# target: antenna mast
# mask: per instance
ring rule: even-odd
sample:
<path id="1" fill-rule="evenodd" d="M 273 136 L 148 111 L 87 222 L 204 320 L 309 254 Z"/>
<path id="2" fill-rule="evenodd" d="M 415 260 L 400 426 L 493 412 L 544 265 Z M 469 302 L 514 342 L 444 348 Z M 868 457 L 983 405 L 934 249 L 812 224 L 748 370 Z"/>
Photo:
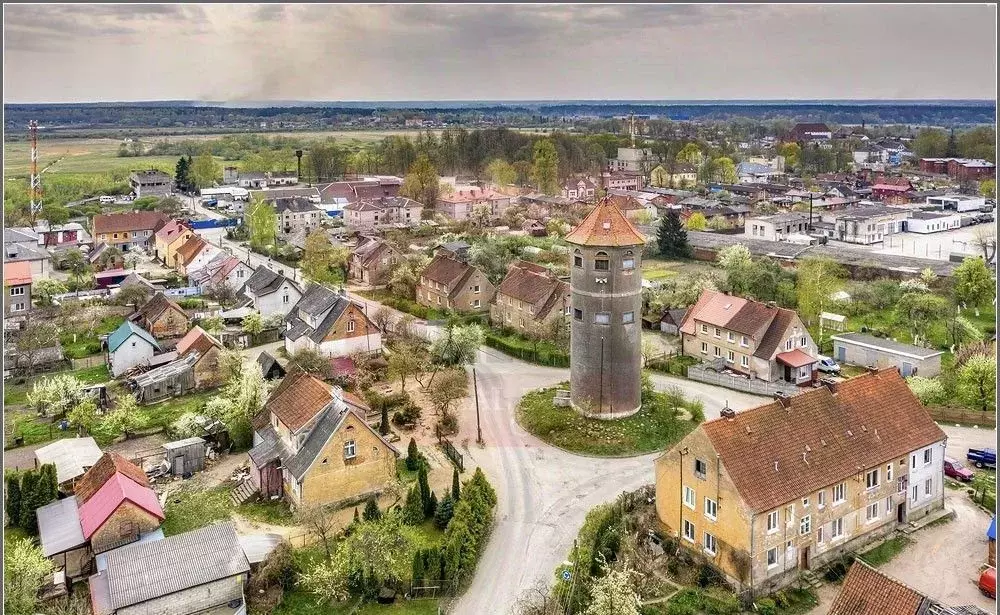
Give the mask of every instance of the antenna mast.
<path id="1" fill-rule="evenodd" d="M 30 181 L 31 195 L 30 211 L 32 223 L 35 217 L 42 207 L 41 198 L 41 182 L 38 167 L 37 133 L 38 125 L 36 120 L 29 121 L 29 134 L 31 145 L 30 155 L 31 169 L 31 177 Z"/>
<path id="2" fill-rule="evenodd" d="M 629 126 L 631 142 L 631 148 L 635 149 L 635 123 L 634 112 L 630 112 L 629 119 Z"/>

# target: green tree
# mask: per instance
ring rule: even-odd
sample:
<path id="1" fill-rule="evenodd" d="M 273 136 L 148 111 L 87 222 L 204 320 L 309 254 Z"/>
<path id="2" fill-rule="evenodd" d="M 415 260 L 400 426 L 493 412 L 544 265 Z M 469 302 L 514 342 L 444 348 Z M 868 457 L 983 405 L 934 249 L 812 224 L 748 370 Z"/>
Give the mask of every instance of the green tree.
<path id="1" fill-rule="evenodd" d="M 213 157 L 210 151 L 206 150 L 195 159 L 192 164 L 190 174 L 197 188 L 204 188 L 213 186 L 218 178 L 222 175 L 220 166 Z"/>
<path id="2" fill-rule="evenodd" d="M 416 377 L 426 368 L 425 361 L 423 356 L 422 349 L 411 343 L 403 342 L 396 345 L 388 359 L 388 366 L 389 374 L 400 379 L 401 385 L 401 390 L 405 392 L 405 387 L 406 379 L 411 376 Z"/>
<path id="3" fill-rule="evenodd" d="M 588 615 L 639 615 L 639 600 L 632 573 L 627 567 L 608 569 L 605 574 L 597 578 L 591 588 L 591 601 L 584 613 Z"/>
<path id="4" fill-rule="evenodd" d="M 979 315 L 979 308 L 994 298 L 995 284 L 991 271 L 982 258 L 976 257 L 968 257 L 953 271 L 954 287 L 954 297 L 956 302 L 974 308 L 977 316 Z"/>
<path id="5" fill-rule="evenodd" d="M 800 163 L 801 148 L 796 142 L 790 142 L 786 143 L 782 143 L 778 148 L 778 155 L 784 157 L 786 169 L 797 169 Z"/>
<path id="6" fill-rule="evenodd" d="M 938 157 L 944 156 L 948 147 L 948 136 L 943 130 L 927 128 L 919 131 L 916 137 L 911 144 L 911 148 L 917 158 Z"/>
<path id="7" fill-rule="evenodd" d="M 408 525 L 419 525 L 424 521 L 425 517 L 419 489 L 415 486 L 408 491 L 403 510 L 403 521 Z"/>
<path id="8" fill-rule="evenodd" d="M 31 294 L 34 301 L 37 305 L 44 307 L 53 306 L 53 296 L 68 292 L 66 286 L 56 279 L 46 277 L 33 282 L 31 289 Z"/>
<path id="9" fill-rule="evenodd" d="M 982 159 L 995 163 L 996 161 L 996 132 L 994 126 L 981 126 L 961 133 L 958 138 L 958 151 L 960 156 L 965 158 Z"/>
<path id="10" fill-rule="evenodd" d="M 906 379 L 908 386 L 917 398 L 925 405 L 932 405 L 941 403 L 945 401 L 947 396 L 943 384 L 937 379 L 918 376 L 913 376 Z"/>
<path id="11" fill-rule="evenodd" d="M 72 425 L 77 426 L 78 430 L 82 431 L 88 434 L 91 433 L 99 421 L 96 404 L 92 398 L 86 398 L 79 402 L 68 412 L 66 417 Z"/>
<path id="12" fill-rule="evenodd" d="M 414 554 L 412 569 L 412 581 L 417 584 L 423 581 L 426 575 L 424 560 L 425 558 L 423 550 L 417 550 Z"/>
<path id="13" fill-rule="evenodd" d="M 189 157 L 181 156 L 175 166 L 175 185 L 178 190 L 184 192 L 190 191 L 193 188 L 191 176 L 191 162 Z"/>
<path id="14" fill-rule="evenodd" d="M 719 157 L 714 160 L 714 174 L 718 182 L 729 184 L 734 184 L 738 179 L 735 165 L 732 159 L 727 157 Z"/>
<path id="15" fill-rule="evenodd" d="M 951 310 L 948 302 L 943 298 L 929 293 L 915 292 L 904 293 L 897 303 L 897 318 L 900 324 L 908 326 L 913 336 L 914 343 L 925 338 L 930 327 L 941 320 Z"/>
<path id="16" fill-rule="evenodd" d="M 71 279 L 79 286 L 82 282 L 84 278 L 90 270 L 90 266 L 88 260 L 78 248 L 72 248 L 67 251 L 63 261 L 64 266 L 69 272 Z"/>
<path id="17" fill-rule="evenodd" d="M 43 415 L 58 417 L 64 414 L 83 399 L 83 393 L 84 383 L 74 376 L 64 374 L 60 374 L 35 381 L 32 389 L 27 395 L 27 406 Z"/>
<path id="18" fill-rule="evenodd" d="M 685 225 L 687 230 L 700 231 L 704 231 L 707 227 L 707 221 L 703 213 L 696 211 L 688 217 Z"/>
<path id="19" fill-rule="evenodd" d="M 406 461 L 405 459 L 406 466 L 409 471 L 416 471 L 420 466 L 421 456 L 414 438 L 411 438 L 408 447 Z"/>
<path id="20" fill-rule="evenodd" d="M 454 509 L 454 503 L 450 493 L 447 493 L 438 505 L 434 515 L 434 521 L 436 526 L 440 529 L 445 529 L 453 517 Z"/>
<path id="21" fill-rule="evenodd" d="M 46 578 L 53 571 L 53 564 L 31 540 L 26 538 L 15 538 L 5 542 L 4 555 L 4 613 L 10 615 L 34 615 L 37 611 L 40 590 Z"/>
<path id="22" fill-rule="evenodd" d="M 303 257 L 300 265 L 303 273 L 311 280 L 322 283 L 337 283 L 347 279 L 347 266 L 350 254 L 346 248 L 334 246 L 326 232 L 320 228 L 308 234 L 305 243 Z M 335 270 L 337 274 L 331 275 Z"/>
<path id="23" fill-rule="evenodd" d="M 429 157 L 425 154 L 420 154 L 409 168 L 400 191 L 401 195 L 419 202 L 428 208 L 433 208 L 436 204 L 440 188 L 438 174 Z"/>
<path id="24" fill-rule="evenodd" d="M 947 143 L 945 152 L 945 156 L 950 157 L 956 157 L 959 155 L 958 148 L 958 144 L 953 128 L 950 132 Z"/>
<path id="25" fill-rule="evenodd" d="M 136 431 L 144 426 L 144 416 L 140 413 L 137 399 L 130 393 L 122 393 L 115 401 L 115 407 L 105 418 L 102 424 L 102 428 L 107 430 L 111 435 L 123 434 L 126 439 L 130 438 Z"/>
<path id="26" fill-rule="evenodd" d="M 687 232 L 676 210 L 670 210 L 661 220 L 657 230 L 657 245 L 660 255 L 669 258 L 688 258 L 691 252 L 687 237 Z"/>
<path id="27" fill-rule="evenodd" d="M 138 311 L 139 307 L 145 304 L 149 299 L 152 291 L 149 287 L 143 284 L 132 284 L 120 289 L 114 301 L 120 305 L 131 306 L 134 313 Z"/>
<path id="28" fill-rule="evenodd" d="M 262 319 L 259 312 L 251 312 L 245 316 L 242 322 L 242 328 L 243 332 L 251 336 L 256 336 L 262 333 L 264 329 Z"/>
<path id="29" fill-rule="evenodd" d="M 962 316 L 957 316 L 945 320 L 945 327 L 952 345 L 957 347 L 963 343 L 982 339 L 983 334 L 974 323 Z"/>
<path id="30" fill-rule="evenodd" d="M 378 521 L 383 516 L 380 510 L 376 499 L 372 496 L 367 502 L 362 515 L 363 521 L 370 522 Z"/>
<path id="31" fill-rule="evenodd" d="M 17 471 L 9 470 L 5 472 L 5 512 L 11 526 L 16 528 L 20 523 L 20 514 L 22 502 L 21 485 L 21 476 Z"/>
<path id="32" fill-rule="evenodd" d="M 979 191 L 981 195 L 987 198 L 996 198 L 996 181 L 993 179 L 989 179 L 980 182 L 979 187 Z"/>
<path id="33" fill-rule="evenodd" d="M 390 432 L 389 416 L 388 411 L 388 405 L 383 403 L 381 410 L 381 417 L 379 425 L 379 433 L 383 436 L 387 436 Z"/>
<path id="34" fill-rule="evenodd" d="M 517 178 L 517 173 L 512 165 L 502 158 L 495 158 L 486 166 L 486 173 L 492 183 L 497 186 L 501 187 L 513 184 Z"/>
<path id="35" fill-rule="evenodd" d="M 691 143 L 687 143 L 678 153 L 675 160 L 679 163 L 688 164 L 696 166 L 700 166 L 703 159 L 703 154 L 697 144 Z"/>
<path id="36" fill-rule="evenodd" d="M 28 470 L 21 477 L 21 498 L 20 515 L 18 525 L 30 535 L 36 535 L 38 531 L 37 520 L 35 512 L 38 507 L 43 506 L 48 502 L 42 501 L 43 496 L 40 490 L 41 475 L 37 470 Z"/>
<path id="37" fill-rule="evenodd" d="M 460 476 L 457 467 L 453 469 L 452 486 L 451 493 L 453 500 L 457 502 L 460 498 L 461 493 Z"/>
<path id="38" fill-rule="evenodd" d="M 726 274 L 726 285 L 729 292 L 742 296 L 749 294 L 752 281 L 751 275 L 755 266 L 749 249 L 744 244 L 734 244 L 724 248 L 718 252 L 717 261 Z"/>
<path id="39" fill-rule="evenodd" d="M 446 334 L 435 339 L 430 346 L 430 354 L 435 363 L 446 366 L 457 366 L 470 364 L 475 361 L 477 350 L 484 344 L 485 333 L 479 325 L 472 324 L 468 325 L 453 325 L 448 327 Z"/>
<path id="40" fill-rule="evenodd" d="M 559 167 L 559 157 L 558 152 L 553 142 L 547 139 L 541 139 L 535 142 L 533 153 L 531 178 L 538 190 L 547 195 L 557 195 L 560 190 L 558 179 Z"/>
<path id="41" fill-rule="evenodd" d="M 447 417 L 454 404 L 468 395 L 468 377 L 465 371 L 461 369 L 453 369 L 444 372 L 428 385 L 426 393 L 428 400 L 435 408 L 441 417 Z"/>
<path id="42" fill-rule="evenodd" d="M 275 245 L 278 222 L 276 212 L 272 204 L 261 199 L 255 199 L 247 209 L 246 218 L 251 245 L 254 249 L 272 251 Z"/>
<path id="43" fill-rule="evenodd" d="M 965 363 L 959 370 L 957 380 L 957 390 L 959 398 L 966 405 L 986 412 L 996 410 L 996 355 L 988 357 L 984 356 L 975 356 Z"/>
<path id="44" fill-rule="evenodd" d="M 811 258 L 802 260 L 796 270 L 797 300 L 800 315 L 804 317 L 806 324 L 811 324 L 831 301 L 830 296 L 842 288 L 846 272 L 842 266 L 831 259 L 821 258 Z"/>
<path id="45" fill-rule="evenodd" d="M 421 464 L 418 471 L 418 486 L 424 517 L 427 518 L 433 514 L 431 499 L 431 492 L 428 480 L 428 473 L 426 464 Z"/>

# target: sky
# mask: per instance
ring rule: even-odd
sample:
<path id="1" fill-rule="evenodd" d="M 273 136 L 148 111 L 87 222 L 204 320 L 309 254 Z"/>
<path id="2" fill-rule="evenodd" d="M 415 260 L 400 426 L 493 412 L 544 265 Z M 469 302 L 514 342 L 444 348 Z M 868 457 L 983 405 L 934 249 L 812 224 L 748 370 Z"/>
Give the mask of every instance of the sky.
<path id="1" fill-rule="evenodd" d="M 296 100 L 307 101 L 633 99 L 996 99 L 996 5 L 612 5 L 412 4 L 408 5 L 8 4 L 4 8 L 4 103 L 168 100 L 239 101 Z"/>

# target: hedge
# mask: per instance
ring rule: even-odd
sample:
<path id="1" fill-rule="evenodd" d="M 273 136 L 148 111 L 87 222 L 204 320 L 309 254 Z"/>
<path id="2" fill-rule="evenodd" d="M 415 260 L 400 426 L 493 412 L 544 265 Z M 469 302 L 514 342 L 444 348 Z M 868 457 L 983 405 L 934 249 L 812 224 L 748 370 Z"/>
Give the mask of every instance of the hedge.
<path id="1" fill-rule="evenodd" d="M 531 347 L 531 341 L 502 336 L 492 332 L 488 332 L 485 338 L 485 345 L 525 361 L 547 366 L 558 367 L 569 367 L 570 361 L 568 353 L 560 350 L 547 349 L 543 347 L 536 350 Z"/>

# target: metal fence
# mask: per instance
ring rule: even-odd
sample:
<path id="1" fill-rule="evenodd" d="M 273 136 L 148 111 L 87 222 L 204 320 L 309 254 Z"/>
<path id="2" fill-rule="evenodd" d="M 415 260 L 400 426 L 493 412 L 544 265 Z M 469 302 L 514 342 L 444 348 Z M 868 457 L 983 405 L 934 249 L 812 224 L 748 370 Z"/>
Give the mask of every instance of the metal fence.
<path id="1" fill-rule="evenodd" d="M 716 372 L 701 366 L 688 366 L 687 371 L 687 377 L 693 380 L 759 395 L 772 395 L 779 392 L 788 395 L 793 395 L 803 392 L 801 388 L 783 381 L 768 382 L 760 379 L 751 379 L 741 376 Z"/>
<path id="2" fill-rule="evenodd" d="M 440 445 L 445 453 L 458 468 L 460 472 L 464 472 L 464 457 L 456 448 L 451 441 L 445 438 L 440 438 Z"/>

